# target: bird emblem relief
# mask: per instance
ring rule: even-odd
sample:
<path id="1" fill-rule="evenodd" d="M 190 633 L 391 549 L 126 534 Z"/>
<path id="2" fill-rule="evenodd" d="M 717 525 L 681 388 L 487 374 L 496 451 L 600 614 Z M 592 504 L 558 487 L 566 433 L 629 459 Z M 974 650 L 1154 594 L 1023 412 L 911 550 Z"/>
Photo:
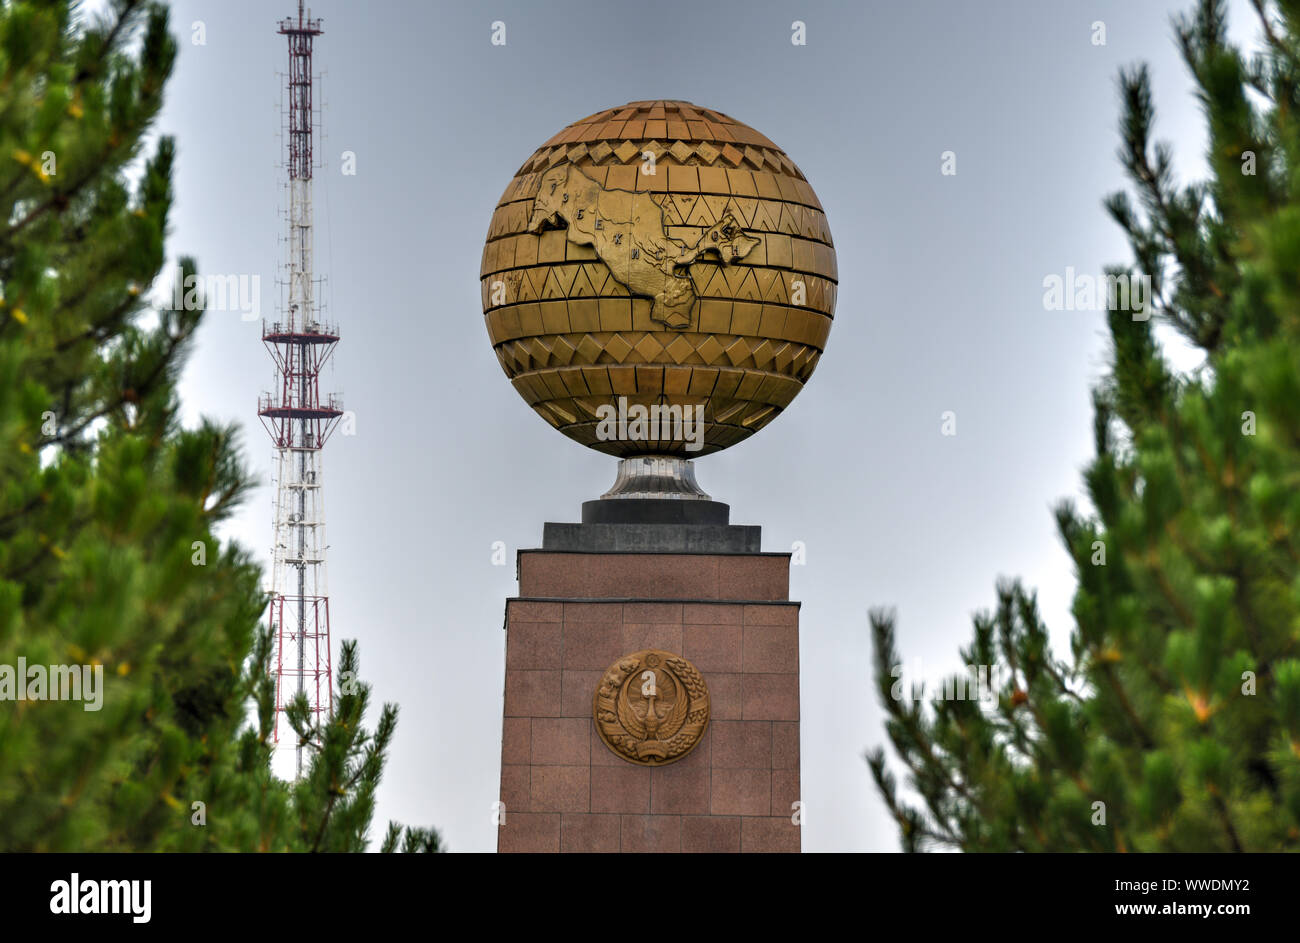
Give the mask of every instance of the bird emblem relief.
<path id="1" fill-rule="evenodd" d="M 709 709 L 707 689 L 702 676 L 686 659 L 668 652 L 647 650 L 620 659 L 606 671 L 596 689 L 594 700 L 594 719 L 601 738 L 610 749 L 623 758 L 642 765 L 661 765 L 673 762 L 689 753 L 698 743 L 708 723 Z"/>

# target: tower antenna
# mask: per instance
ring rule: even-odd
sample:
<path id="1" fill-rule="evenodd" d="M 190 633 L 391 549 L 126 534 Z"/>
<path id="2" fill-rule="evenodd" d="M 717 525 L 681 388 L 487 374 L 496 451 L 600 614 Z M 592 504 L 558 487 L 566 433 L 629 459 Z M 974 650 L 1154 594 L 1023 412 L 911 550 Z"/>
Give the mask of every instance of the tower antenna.
<path id="1" fill-rule="evenodd" d="M 263 322 L 262 339 L 275 364 L 275 390 L 260 395 L 257 410 L 275 448 L 275 492 L 269 624 L 276 642 L 272 670 L 275 680 L 275 740 L 278 744 L 280 719 L 289 704 L 299 693 L 306 696 L 313 725 L 325 721 L 332 711 L 332 672 L 321 452 L 343 414 L 341 399 L 336 393 L 321 399 L 320 374 L 339 340 L 338 326 L 322 322 L 317 300 L 313 255 L 313 40 L 322 33 L 320 19 L 312 19 L 299 0 L 297 18 L 280 21 L 277 32 L 287 37 L 289 55 L 287 160 L 289 200 L 284 268 L 287 296 L 274 323 Z M 296 746 L 296 778 L 302 778 L 304 743 L 300 738 Z"/>

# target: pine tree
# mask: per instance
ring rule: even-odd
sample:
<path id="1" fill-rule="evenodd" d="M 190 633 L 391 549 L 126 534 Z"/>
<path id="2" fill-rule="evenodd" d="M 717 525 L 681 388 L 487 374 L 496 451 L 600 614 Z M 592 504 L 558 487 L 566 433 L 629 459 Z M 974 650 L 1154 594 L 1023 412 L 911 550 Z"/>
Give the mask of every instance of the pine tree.
<path id="1" fill-rule="evenodd" d="M 867 756 L 875 781 L 900 828 L 905 850 L 945 847 L 971 851 L 1272 851 L 1300 849 L 1300 2 L 1255 0 L 1264 51 L 1249 57 L 1227 41 L 1223 3 L 1205 0 L 1176 23 L 1176 35 L 1207 115 L 1210 178 L 1189 186 L 1175 183 L 1169 146 L 1152 141 L 1154 113 L 1146 67 L 1122 73 L 1121 157 L 1138 199 L 1114 194 L 1105 206 L 1128 236 L 1136 261 L 1128 274 L 1152 276 L 1154 316 L 1204 354 L 1203 366 L 1187 374 L 1172 370 L 1143 313 L 1118 307 L 1107 314 L 1112 350 L 1108 375 L 1094 392 L 1096 457 L 1084 474 L 1094 515 L 1062 503 L 1055 511 L 1060 534 L 1075 563 L 1077 580 L 1069 656 L 1054 655 L 1032 594 L 1013 581 L 999 586 L 997 608 L 974 619 L 974 640 L 961 654 L 967 665 L 1000 665 L 1009 673 L 992 711 L 971 700 L 937 700 L 931 708 L 893 696 L 892 668 L 899 663 L 892 613 L 872 612 L 877 687 L 887 712 L 887 733 L 922 804 L 905 802 L 880 748 Z"/>
<path id="2" fill-rule="evenodd" d="M 337 694 L 341 709 L 321 730 L 306 730 L 304 703 L 293 716 L 316 744 L 305 780 L 290 786 L 270 773 L 273 697 L 260 570 L 246 552 L 213 536 L 250 489 L 232 428 L 205 422 L 189 430 L 179 424 L 176 380 L 203 311 L 150 309 L 145 294 L 163 266 L 175 147 L 165 136 L 146 153 L 144 139 L 156 117 L 177 51 L 161 4 L 116 0 L 97 23 L 81 23 L 75 2 L 0 2 L 0 221 L 0 340 L 0 850 L 365 850 L 378 777 L 396 722 L 396 708 L 385 704 L 374 738 L 359 727 L 370 689 L 354 680 Z M 103 672 L 98 702 L 44 699 L 7 690 L 21 658 L 30 666 L 89 665 Z M 343 667 L 356 670 L 355 646 L 347 647 Z M 429 832 L 422 848 L 437 850 L 437 833 Z M 187 258 L 181 276 L 195 272 Z"/>

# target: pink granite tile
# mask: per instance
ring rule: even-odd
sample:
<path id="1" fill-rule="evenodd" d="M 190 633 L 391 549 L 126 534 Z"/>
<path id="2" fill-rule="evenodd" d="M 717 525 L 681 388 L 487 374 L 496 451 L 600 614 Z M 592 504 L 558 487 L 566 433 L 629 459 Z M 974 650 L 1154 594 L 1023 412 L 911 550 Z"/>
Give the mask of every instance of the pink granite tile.
<path id="1" fill-rule="evenodd" d="M 710 770 L 706 768 L 681 768 L 680 763 L 654 769 L 651 776 L 651 809 L 652 813 L 705 815 L 710 811 Z"/>
<path id="2" fill-rule="evenodd" d="M 562 607 L 561 603 L 518 600 L 514 600 L 507 603 L 507 622 L 528 622 L 541 623 L 562 621 Z"/>
<path id="3" fill-rule="evenodd" d="M 771 771 L 767 769 L 713 769 L 712 779 L 711 814 L 720 815 L 764 816 L 770 815 L 771 785 Z"/>
<path id="4" fill-rule="evenodd" d="M 742 820 L 742 853 L 799 853 L 801 844 L 801 828 L 790 823 L 789 817 L 747 817 Z"/>
<path id="5" fill-rule="evenodd" d="M 680 852 L 681 821 L 679 816 L 671 815 L 623 815 L 621 825 L 621 850 L 625 853 Z"/>
<path id="6" fill-rule="evenodd" d="M 593 714 L 593 703 L 595 690 L 604 672 L 599 670 L 565 670 L 562 674 L 562 697 L 561 714 L 567 717 L 585 717 L 590 718 Z"/>
<path id="7" fill-rule="evenodd" d="M 625 653 L 622 638 L 622 624 L 600 621 L 584 622 L 566 622 L 564 626 L 563 668 L 568 669 L 605 671 Z"/>
<path id="8" fill-rule="evenodd" d="M 799 647 L 798 628 L 794 626 L 772 625 L 745 625 L 743 632 L 743 670 L 747 673 L 798 673 L 799 663 Z"/>
<path id="9" fill-rule="evenodd" d="M 702 672 L 740 672 L 743 661 L 743 628 L 739 625 L 695 625 L 689 624 L 682 627 L 682 654 Z"/>
<path id="10" fill-rule="evenodd" d="M 683 816 L 681 824 L 681 852 L 686 853 L 739 853 L 741 846 L 741 817 L 708 816 Z"/>
<path id="11" fill-rule="evenodd" d="M 505 716 L 557 716 L 560 711 L 560 672 L 548 670 L 506 670 L 505 701 Z"/>
<path id="12" fill-rule="evenodd" d="M 650 809 L 651 770 L 625 762 L 617 766 L 591 766 L 591 808 L 593 812 L 628 813 L 648 813 Z"/>
<path id="13" fill-rule="evenodd" d="M 589 745 L 589 732 L 592 722 L 586 718 L 539 718 L 532 720 L 532 739 L 531 762 L 535 765 L 588 765 L 590 760 Z"/>
<path id="14" fill-rule="evenodd" d="M 772 724 L 766 721 L 720 721 L 713 721 L 710 726 L 713 740 L 713 764 L 715 768 L 770 768 L 772 757 Z"/>
<path id="15" fill-rule="evenodd" d="M 578 766 L 535 766 L 531 767 L 531 811 L 542 812 L 589 812 L 590 767 L 586 765 Z"/>
<path id="16" fill-rule="evenodd" d="M 791 769 L 798 770 L 800 766 L 800 739 L 799 724 L 795 722 L 778 722 L 773 724 L 773 760 L 772 765 L 774 769 Z"/>
<path id="17" fill-rule="evenodd" d="M 561 816 L 561 853 L 615 853 L 619 851 L 620 841 L 620 816 L 589 813 L 566 813 Z"/>
<path id="18" fill-rule="evenodd" d="M 498 851 L 505 853 L 557 853 L 560 849 L 560 815 L 556 813 L 511 812 L 507 810 L 506 818 L 498 832 Z"/>
<path id="19" fill-rule="evenodd" d="M 557 622 L 540 623 L 522 622 L 512 622 L 507 629 L 506 664 L 507 669 L 557 669 L 561 667 L 561 624 Z"/>
<path id="20" fill-rule="evenodd" d="M 681 603 L 624 603 L 622 619 L 626 623 L 638 624 L 645 623 L 661 623 L 681 625 L 683 607 Z"/>
<path id="21" fill-rule="evenodd" d="M 743 704 L 742 675 L 738 673 L 705 673 L 704 677 L 709 692 L 712 720 L 740 720 L 743 714 Z"/>
<path id="22" fill-rule="evenodd" d="M 795 674 L 743 674 L 742 679 L 742 717 L 747 720 L 797 721 L 799 717 L 799 676 Z"/>
<path id="23" fill-rule="evenodd" d="M 527 764 L 531 762 L 531 720 L 527 717 L 505 717 L 503 727 L 502 764 Z"/>
<path id="24" fill-rule="evenodd" d="M 689 625 L 743 625 L 743 606 L 731 603 L 688 603 L 683 606 L 683 623 Z"/>

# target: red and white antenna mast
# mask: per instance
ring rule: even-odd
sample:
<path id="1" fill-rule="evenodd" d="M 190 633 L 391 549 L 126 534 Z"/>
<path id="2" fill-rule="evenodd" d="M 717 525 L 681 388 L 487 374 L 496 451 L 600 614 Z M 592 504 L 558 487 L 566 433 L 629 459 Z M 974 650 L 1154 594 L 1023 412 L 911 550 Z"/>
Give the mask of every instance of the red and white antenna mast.
<path id="1" fill-rule="evenodd" d="M 263 323 L 263 340 L 275 363 L 275 388 L 259 397 L 258 414 L 270 434 L 276 452 L 273 557 L 269 622 L 276 641 L 272 668 L 276 683 L 276 740 L 278 744 L 281 714 L 299 693 L 306 695 L 315 723 L 327 720 L 332 708 L 332 672 L 321 455 L 324 444 L 342 416 L 341 400 L 334 393 L 321 400 L 320 373 L 339 339 L 337 327 L 321 322 L 315 288 L 312 195 L 313 157 L 313 40 L 322 33 L 321 21 L 304 14 L 300 0 L 297 18 L 280 21 L 277 31 L 289 39 L 287 155 L 288 182 L 287 249 L 284 270 L 287 293 L 274 324 Z M 296 776 L 302 777 L 303 742 L 296 746 Z"/>

